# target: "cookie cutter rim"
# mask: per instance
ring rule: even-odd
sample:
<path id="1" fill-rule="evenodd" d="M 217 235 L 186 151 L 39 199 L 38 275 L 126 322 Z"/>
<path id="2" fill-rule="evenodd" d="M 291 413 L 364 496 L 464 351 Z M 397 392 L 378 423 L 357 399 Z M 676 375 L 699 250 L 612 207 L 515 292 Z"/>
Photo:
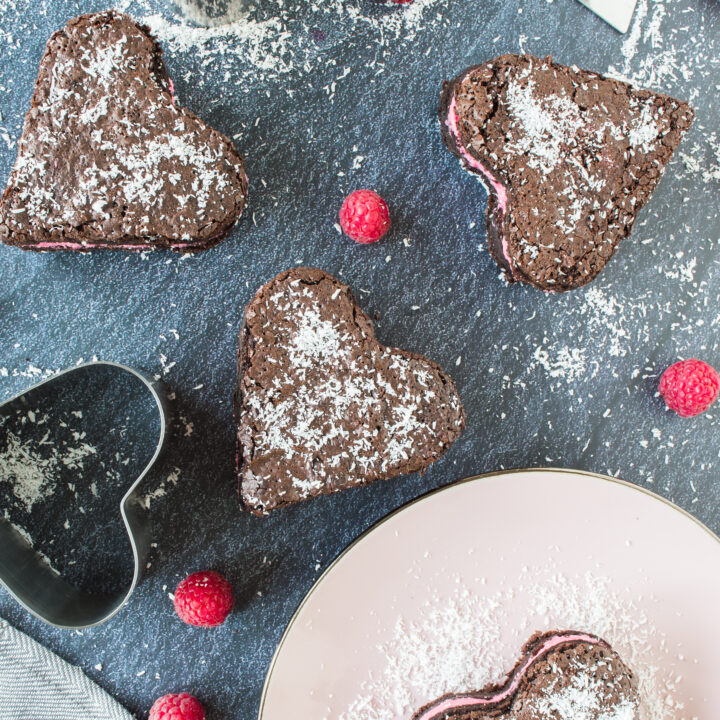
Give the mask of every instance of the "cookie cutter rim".
<path id="1" fill-rule="evenodd" d="M 53 612 L 48 612 L 39 608 L 41 595 L 47 598 L 48 592 L 33 592 L 33 589 L 19 587 L 22 583 L 16 579 L 15 583 L 7 582 L 4 572 L 9 564 L 0 557 L 0 583 L 19 604 L 31 614 L 49 625 L 63 629 L 82 629 L 96 626 L 112 618 L 127 604 L 141 577 L 141 567 L 148 549 L 150 538 L 149 520 L 139 512 L 139 503 L 136 491 L 158 459 L 163 449 L 168 432 L 168 410 L 161 384 L 143 372 L 123 364 L 111 361 L 91 361 L 63 370 L 25 389 L 0 403 L 0 408 L 15 402 L 25 395 L 61 377 L 89 367 L 102 366 L 114 368 L 129 373 L 140 381 L 148 391 L 157 408 L 160 423 L 157 443 L 151 458 L 120 500 L 120 513 L 131 548 L 134 566 L 132 579 L 126 590 L 113 595 L 96 595 L 78 590 L 47 568 L 40 569 L 40 563 L 33 549 L 12 528 L 8 528 L 8 536 L 14 536 L 18 554 L 34 555 L 34 563 L 38 570 L 38 576 L 51 574 L 55 578 L 59 596 L 63 585 L 87 601 L 87 618 L 78 622 L 79 615 L 65 612 L 66 608 Z M 5 531 L 0 524 L 0 531 Z"/>

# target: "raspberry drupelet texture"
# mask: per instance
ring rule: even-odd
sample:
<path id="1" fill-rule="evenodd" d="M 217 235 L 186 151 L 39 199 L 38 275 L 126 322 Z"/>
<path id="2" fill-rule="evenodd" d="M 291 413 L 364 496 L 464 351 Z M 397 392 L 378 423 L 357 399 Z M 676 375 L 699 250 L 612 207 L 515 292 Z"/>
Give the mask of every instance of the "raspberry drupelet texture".
<path id="1" fill-rule="evenodd" d="M 177 587 L 174 597 L 174 605 L 176 613 L 185 622 L 191 625 L 202 627 L 212 627 L 222 624 L 230 613 L 234 603 L 234 597 L 231 585 L 220 573 L 212 571 L 205 571 L 192 574 L 183 580 Z"/>
<path id="2" fill-rule="evenodd" d="M 386 233 L 390 226 L 390 220 L 388 208 L 384 200 L 376 192 L 369 190 L 358 190 L 350 194 L 345 200 L 340 211 L 340 224 L 344 232 L 358 243 L 365 244 L 376 242 Z"/>
<path id="3" fill-rule="evenodd" d="M 720 377 L 714 368 L 701 360 L 690 359 L 673 364 L 663 374 L 660 379 L 659 390 L 668 407 L 682 417 L 691 417 L 705 412 L 717 399 L 720 388 Z"/>
<path id="4" fill-rule="evenodd" d="M 194 697 L 185 692 L 178 694 L 168 694 L 157 699 L 150 710 L 149 720 L 205 720 L 206 716 L 205 711 L 201 703 Z"/>

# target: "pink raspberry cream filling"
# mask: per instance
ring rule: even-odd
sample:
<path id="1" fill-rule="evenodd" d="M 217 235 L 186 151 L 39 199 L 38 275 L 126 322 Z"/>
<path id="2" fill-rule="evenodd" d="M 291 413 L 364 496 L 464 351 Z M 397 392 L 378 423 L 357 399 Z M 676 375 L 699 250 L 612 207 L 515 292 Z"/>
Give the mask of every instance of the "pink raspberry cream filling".
<path id="1" fill-rule="evenodd" d="M 445 123 L 454 140 L 460 154 L 466 165 L 481 173 L 493 189 L 498 199 L 497 211 L 499 216 L 500 225 L 507 210 L 508 197 L 506 188 L 493 174 L 488 168 L 468 152 L 462 141 L 459 129 L 459 121 L 456 98 L 454 94 L 449 105 L 447 117 Z M 503 234 L 502 245 L 502 251 L 509 268 L 513 269 L 513 263 L 510 255 L 507 241 Z"/>
<path id="2" fill-rule="evenodd" d="M 97 244 L 89 243 L 85 244 L 77 242 L 65 241 L 57 242 L 43 242 L 37 243 L 34 247 L 42 249 L 90 250 L 93 249 L 117 249 L 133 251 L 138 251 L 155 250 L 154 246 L 150 245 Z M 180 244 L 173 244 L 173 248 L 180 249 L 192 247 L 193 243 L 184 243 Z"/>

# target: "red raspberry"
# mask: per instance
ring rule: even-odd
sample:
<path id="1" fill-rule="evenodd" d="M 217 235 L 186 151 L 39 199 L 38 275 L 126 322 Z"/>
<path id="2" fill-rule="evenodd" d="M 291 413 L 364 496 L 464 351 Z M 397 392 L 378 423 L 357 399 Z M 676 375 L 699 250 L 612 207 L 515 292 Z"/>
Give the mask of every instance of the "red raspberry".
<path id="1" fill-rule="evenodd" d="M 663 374 L 660 379 L 659 390 L 668 407 L 683 417 L 691 417 L 705 412 L 717 399 L 720 388 L 720 377 L 713 367 L 700 360 L 690 359 L 673 364 Z"/>
<path id="2" fill-rule="evenodd" d="M 384 200 L 376 192 L 369 190 L 358 190 L 350 194 L 345 200 L 339 214 L 341 227 L 346 234 L 358 243 L 365 244 L 376 242 L 386 233 L 390 226 L 390 220 L 388 208 Z"/>
<path id="3" fill-rule="evenodd" d="M 193 573 L 181 582 L 174 593 L 174 608 L 179 617 L 185 622 L 191 625 L 203 627 L 212 627 L 222 624 L 230 613 L 234 603 L 234 597 L 232 588 L 228 581 L 219 573 L 212 571 Z"/>
<path id="4" fill-rule="evenodd" d="M 185 692 L 178 694 L 168 694 L 157 699 L 154 703 L 149 714 L 149 720 L 205 720 L 205 710 L 199 701 L 194 697 Z"/>

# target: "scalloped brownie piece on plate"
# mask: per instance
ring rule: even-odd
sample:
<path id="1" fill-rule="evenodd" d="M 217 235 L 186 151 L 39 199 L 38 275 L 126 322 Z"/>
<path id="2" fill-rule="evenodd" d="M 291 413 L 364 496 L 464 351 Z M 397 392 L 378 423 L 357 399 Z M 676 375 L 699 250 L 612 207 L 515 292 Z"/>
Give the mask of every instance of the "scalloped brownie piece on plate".
<path id="1" fill-rule="evenodd" d="M 247 181 L 243 161 L 229 139 L 174 103 L 173 90 L 162 61 L 162 50 L 147 29 L 120 12 L 110 11 L 77 17 L 51 37 L 42 60 L 30 109 L 25 118 L 17 159 L 0 204 L 0 239 L 7 244 L 34 251 L 111 249 L 146 250 L 161 248 L 192 252 L 209 248 L 224 238 L 243 212 L 247 196 Z"/>
<path id="2" fill-rule="evenodd" d="M 630 234 L 638 212 L 650 199 L 672 154 L 691 124 L 695 112 L 684 102 L 587 71 L 527 55 L 505 55 L 466 70 L 453 81 L 444 83 L 439 112 L 443 139 L 467 170 L 477 175 L 488 188 L 487 241 L 491 255 L 510 282 L 519 281 L 552 293 L 581 287 L 595 278 L 616 250 L 620 241 Z"/>
<path id="3" fill-rule="evenodd" d="M 372 323 L 359 307 L 348 287 L 319 269 L 297 268 L 284 272 L 259 289 L 245 311 L 238 357 L 238 377 L 235 398 L 237 424 L 239 491 L 244 508 L 259 515 L 299 501 L 402 474 L 421 471 L 444 454 L 465 426 L 465 414 L 452 380 L 437 364 L 415 353 L 384 346 L 375 339 Z"/>
<path id="4" fill-rule="evenodd" d="M 573 631 L 552 631 L 534 635 L 524 646 L 520 660 L 502 683 L 489 686 L 475 693 L 446 695 L 420 709 L 414 716 L 413 720 L 517 720 L 639 720 L 641 703 L 634 674 L 607 642 L 591 634 Z"/>

